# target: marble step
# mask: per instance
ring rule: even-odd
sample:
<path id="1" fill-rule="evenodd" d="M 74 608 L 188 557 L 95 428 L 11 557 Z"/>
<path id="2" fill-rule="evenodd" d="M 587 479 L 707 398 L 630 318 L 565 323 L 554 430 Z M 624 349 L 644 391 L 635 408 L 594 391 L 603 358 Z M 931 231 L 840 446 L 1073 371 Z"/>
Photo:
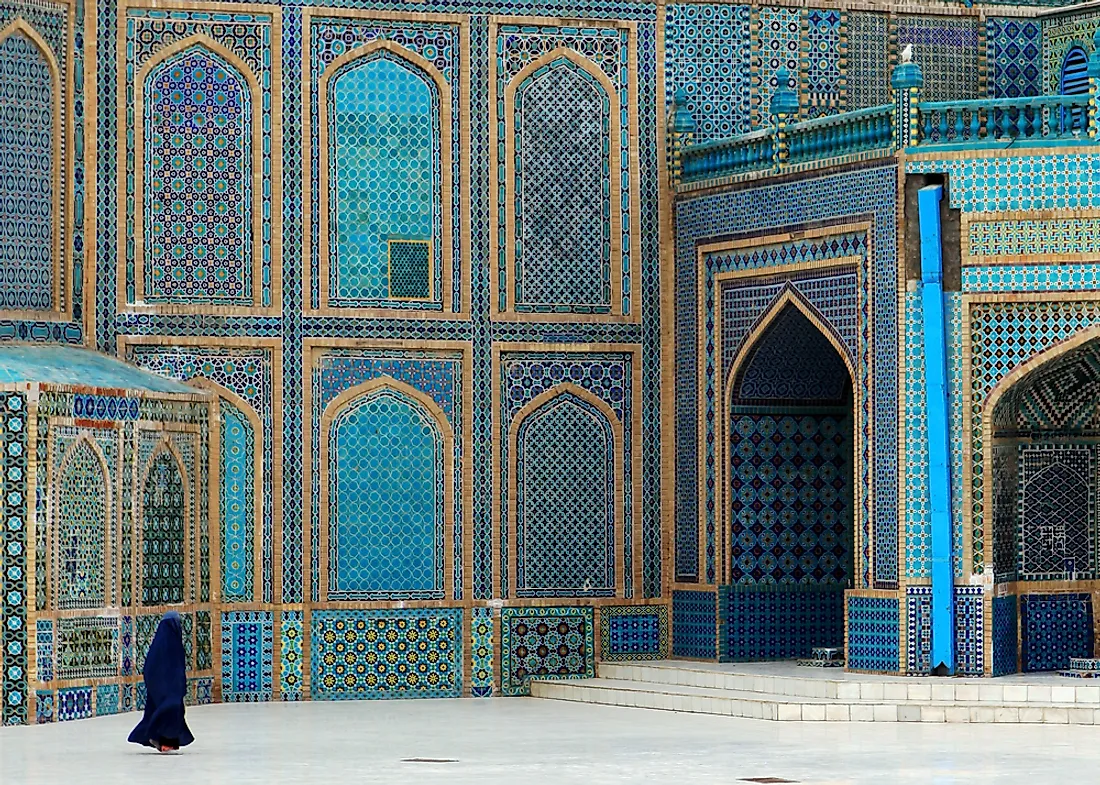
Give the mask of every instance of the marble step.
<path id="1" fill-rule="evenodd" d="M 850 701 L 782 695 L 757 692 L 684 686 L 603 678 L 596 679 L 531 681 L 531 695 L 536 698 L 580 702 L 589 704 L 652 709 L 778 721 L 924 722 L 931 723 L 1032 723 L 1089 725 L 1100 724 L 1100 709 L 1076 704 L 1034 703 L 1016 704 L 960 703 L 932 701 L 921 703 L 899 702 Z"/>
<path id="2" fill-rule="evenodd" d="M 1014 683 L 986 678 L 954 679 L 938 679 L 927 677 L 899 677 L 867 676 L 844 672 L 833 673 L 826 669 L 814 669 L 814 675 L 764 675 L 736 670 L 737 666 L 683 661 L 651 661 L 647 662 L 600 662 L 597 667 L 597 675 L 602 678 L 672 686 L 693 687 L 775 695 L 791 698 L 818 698 L 848 702 L 942 703 L 946 704 L 1067 705 L 1100 709 L 1100 687 L 1070 682 L 1060 684 L 1049 679 L 1040 684 Z M 805 673 L 811 669 L 797 669 Z"/>

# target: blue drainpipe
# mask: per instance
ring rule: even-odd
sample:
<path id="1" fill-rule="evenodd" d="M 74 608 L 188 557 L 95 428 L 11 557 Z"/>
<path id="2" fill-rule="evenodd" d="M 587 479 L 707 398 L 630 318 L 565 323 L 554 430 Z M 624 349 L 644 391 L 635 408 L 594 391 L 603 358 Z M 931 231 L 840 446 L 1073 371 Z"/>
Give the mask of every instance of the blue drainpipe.
<path id="1" fill-rule="evenodd" d="M 928 444 L 928 485 L 930 497 L 932 540 L 932 671 L 954 676 L 956 666 L 952 540 L 950 459 L 942 252 L 939 208 L 943 193 L 942 185 L 920 188 L 918 195 L 920 240 L 924 346 L 925 354 Z"/>

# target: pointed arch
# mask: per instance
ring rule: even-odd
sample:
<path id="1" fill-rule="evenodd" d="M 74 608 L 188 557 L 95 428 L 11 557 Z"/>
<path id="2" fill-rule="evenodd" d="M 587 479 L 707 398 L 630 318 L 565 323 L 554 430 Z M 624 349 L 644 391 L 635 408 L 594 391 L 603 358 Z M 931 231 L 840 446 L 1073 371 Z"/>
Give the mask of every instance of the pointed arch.
<path id="1" fill-rule="evenodd" d="M 734 406 L 734 393 L 743 368 L 747 366 L 761 340 L 788 308 L 792 308 L 808 320 L 815 329 L 822 334 L 842 361 L 853 388 L 857 377 L 851 354 L 837 332 L 794 287 L 787 285 L 761 316 L 740 345 L 728 370 L 721 368 L 721 380 L 719 412 L 715 425 L 715 531 L 721 534 L 724 540 L 718 565 L 722 581 L 732 573 L 730 546 L 734 523 L 730 509 L 729 485 L 732 474 L 732 451 L 729 446 L 731 417 Z M 862 495 L 870 493 L 858 482 L 852 482 L 852 528 L 851 547 L 853 554 L 860 551 Z M 853 478 L 862 477 L 860 450 L 853 450 Z M 861 421 L 859 407 L 852 405 L 853 434 L 860 433 Z"/>
<path id="2" fill-rule="evenodd" d="M 781 317 L 788 307 L 796 308 L 825 337 L 843 361 L 853 385 L 856 378 L 855 369 L 850 351 L 837 332 L 805 297 L 792 286 L 788 284 L 759 319 L 747 336 L 743 340 L 728 370 L 724 369 L 723 380 L 723 390 L 724 406 L 728 409 L 731 404 L 736 382 L 761 339 L 775 322 Z"/>
<path id="3" fill-rule="evenodd" d="M 611 407 L 604 401 L 590 392 L 572 383 L 562 383 L 536 396 L 517 412 L 508 428 L 508 500 L 507 525 L 509 569 L 508 574 L 509 597 L 517 597 L 523 589 L 518 583 L 520 557 L 517 548 L 519 532 L 519 497 L 523 480 L 520 476 L 520 438 L 528 420 L 541 414 L 547 406 L 553 406 L 559 399 L 571 397 L 581 402 L 603 418 L 610 435 L 610 450 L 612 461 L 610 481 L 611 493 L 612 533 L 606 549 L 608 559 L 613 559 L 613 594 L 608 596 L 623 597 L 625 592 L 624 563 L 625 527 L 624 518 L 624 443 L 623 425 Z M 572 590 L 556 594 L 543 592 L 537 596 L 598 596 L 589 592 Z"/>
<path id="4" fill-rule="evenodd" d="M 973 560 L 975 519 L 979 514 L 983 516 L 982 545 L 984 571 L 994 572 L 994 525 L 992 502 L 984 504 L 984 508 L 979 512 L 976 494 L 980 489 L 983 499 L 994 500 L 994 472 L 989 470 L 981 471 L 979 480 L 975 475 L 975 467 L 993 467 L 994 441 L 996 430 L 995 418 L 999 405 L 1022 383 L 1026 383 L 1031 374 L 1041 374 L 1044 368 L 1091 342 L 1100 340 L 1100 324 L 1082 329 L 1069 337 L 1037 352 L 1002 376 L 983 396 L 980 390 L 975 390 L 973 378 L 966 379 L 964 393 L 964 410 L 981 412 L 977 417 L 969 416 L 964 421 L 963 461 L 968 479 L 964 479 L 964 509 L 963 532 L 964 564 L 971 564 Z M 981 456 L 976 455 L 971 447 L 973 427 L 979 428 L 981 440 Z"/>
<path id="5" fill-rule="evenodd" d="M 454 263 L 452 217 L 453 200 L 452 139 L 452 90 L 443 73 L 432 63 L 417 53 L 391 40 L 376 40 L 345 53 L 326 66 L 318 81 L 318 129 L 320 160 L 318 175 L 318 254 L 319 306 L 321 310 L 330 310 L 333 253 L 331 239 L 335 206 L 331 197 L 333 145 L 330 139 L 333 131 L 329 118 L 334 80 L 354 69 L 360 61 L 372 60 L 380 56 L 392 58 L 415 73 L 420 71 L 434 86 L 439 104 L 435 130 L 438 142 L 440 179 L 438 194 L 441 219 L 437 227 L 433 225 L 433 235 L 438 231 L 439 236 L 429 239 L 429 298 L 386 298 L 391 299 L 419 299 L 434 303 L 439 296 L 444 314 L 453 312 L 452 272 Z M 434 293 L 435 265 L 431 250 L 439 246 L 440 283 L 441 291 Z"/>
<path id="6" fill-rule="evenodd" d="M 522 264 L 519 234 L 523 216 L 517 209 L 517 199 L 521 198 L 516 185 L 522 174 L 517 162 L 523 153 L 517 137 L 517 107 L 524 90 L 540 78 L 565 65 L 578 69 L 599 86 L 608 102 L 607 155 L 601 158 L 604 179 L 609 187 L 609 198 L 605 203 L 609 209 L 609 278 L 610 296 L 607 310 L 598 312 L 623 317 L 623 243 L 622 222 L 621 131 L 620 107 L 623 100 L 610 78 L 592 61 L 574 50 L 559 46 L 533 60 L 517 72 L 504 87 L 505 201 L 505 312 L 517 313 L 517 261 Z M 548 307 L 552 312 L 569 303 L 536 303 L 523 309 L 545 314 Z M 500 301 L 496 275 L 491 277 L 494 309 Z M 598 305 L 590 303 L 576 303 L 582 306 Z"/>
<path id="7" fill-rule="evenodd" d="M 180 512 L 180 524 L 182 528 L 181 553 L 182 584 L 180 588 L 183 603 L 191 598 L 192 551 L 187 533 L 193 511 L 191 507 L 191 479 L 186 469 L 186 465 L 176 445 L 168 437 L 162 437 L 152 451 L 141 472 L 139 485 L 135 494 L 137 511 L 141 526 L 135 526 L 136 551 L 139 558 L 138 576 L 141 582 L 140 589 L 136 594 L 141 596 L 142 600 L 141 604 L 167 604 L 165 603 L 145 603 L 146 593 L 145 581 L 148 564 L 145 552 L 146 530 L 148 526 L 146 503 L 147 490 L 152 471 L 157 463 L 165 455 L 171 463 L 181 481 L 182 502 Z"/>
<path id="8" fill-rule="evenodd" d="M 217 383 L 204 377 L 196 377 L 189 380 L 189 384 L 214 393 L 219 399 L 240 412 L 252 429 L 252 530 L 250 538 L 252 550 L 251 561 L 252 601 L 260 601 L 264 565 L 263 560 L 263 524 L 265 516 L 264 487 L 264 431 L 262 422 L 252 406 L 236 393 Z M 225 542 L 226 513 L 224 506 L 226 494 L 224 484 L 224 426 L 220 417 L 211 421 L 219 424 L 218 442 L 222 459 L 210 462 L 210 492 L 211 506 L 220 522 L 217 542 L 211 544 L 211 550 L 218 562 L 218 570 L 214 571 L 221 577 L 218 583 L 224 597 L 226 565 L 223 558 Z"/>
<path id="9" fill-rule="evenodd" d="M 320 479 L 319 558 L 319 595 L 326 602 L 335 588 L 331 585 L 332 567 L 331 561 L 333 520 L 332 511 L 337 501 L 334 497 L 332 485 L 339 477 L 334 471 L 334 429 L 341 417 L 378 396 L 389 394 L 404 399 L 416 407 L 433 422 L 438 434 L 438 449 L 442 457 L 442 531 L 433 532 L 434 558 L 442 563 L 442 584 L 431 591 L 417 590 L 416 594 L 430 594 L 439 599 L 453 597 L 453 557 L 447 544 L 454 543 L 455 520 L 454 515 L 454 431 L 445 413 L 431 397 L 408 384 L 383 374 L 346 390 L 326 405 L 320 422 L 318 451 L 320 467 L 328 467 L 329 477 Z M 394 600 L 409 592 L 393 590 L 384 593 Z"/>
<path id="10" fill-rule="evenodd" d="M 17 17 L 0 30 L 0 46 L 13 35 L 22 35 L 40 52 L 50 75 L 51 154 L 50 168 L 51 196 L 50 246 L 51 252 L 51 308 L 40 310 L 59 315 L 68 314 L 68 301 L 62 287 L 66 271 L 65 254 L 61 243 L 62 233 L 61 228 L 67 217 L 63 214 L 62 181 L 63 140 L 66 132 L 62 107 L 62 92 L 63 78 L 58 61 L 52 49 L 38 31 L 22 17 Z M 20 313 L 35 312 L 40 309 L 5 308 L 0 311 L 0 316 L 16 315 Z"/>
<path id="11" fill-rule="evenodd" d="M 111 509 L 112 489 L 109 467 L 106 457 L 99 445 L 86 433 L 82 433 L 67 448 L 62 458 L 52 490 L 53 511 L 47 552 L 51 555 L 53 581 L 50 582 L 53 588 L 48 597 L 47 606 L 60 610 L 66 609 L 103 607 L 109 604 L 110 595 L 109 584 L 113 555 L 112 544 Z M 89 450 L 98 469 L 98 476 L 103 485 L 102 502 L 102 531 L 95 537 L 102 543 L 102 551 L 98 553 L 92 547 L 77 547 L 81 555 L 101 556 L 90 568 L 88 573 L 95 573 L 101 576 L 100 596 L 91 598 L 90 602 L 68 602 L 63 596 L 62 578 L 65 573 L 61 551 L 64 534 L 63 528 L 66 524 L 63 506 L 76 500 L 67 491 L 66 483 L 69 469 L 81 450 Z M 96 499 L 95 489 L 81 488 L 81 493 L 85 501 Z"/>
<path id="12" fill-rule="evenodd" d="M 141 66 L 134 81 L 134 201 L 133 216 L 134 304 L 145 305 L 144 283 L 146 266 L 145 229 L 145 160 L 146 150 L 145 105 L 147 80 L 162 65 L 192 49 L 202 49 L 229 66 L 246 84 L 249 101 L 249 120 L 250 155 L 247 159 L 248 171 L 242 173 L 242 181 L 248 185 L 250 193 L 248 202 L 249 218 L 246 230 L 249 234 L 251 260 L 245 260 L 250 267 L 251 285 L 249 308 L 262 307 L 263 268 L 262 199 L 261 179 L 263 170 L 262 89 L 258 79 L 248 64 L 236 53 L 204 34 L 193 34 L 160 50 Z M 124 275 L 119 275 L 119 302 L 126 302 L 126 280 Z M 169 305 L 187 307 L 187 303 L 173 300 Z"/>

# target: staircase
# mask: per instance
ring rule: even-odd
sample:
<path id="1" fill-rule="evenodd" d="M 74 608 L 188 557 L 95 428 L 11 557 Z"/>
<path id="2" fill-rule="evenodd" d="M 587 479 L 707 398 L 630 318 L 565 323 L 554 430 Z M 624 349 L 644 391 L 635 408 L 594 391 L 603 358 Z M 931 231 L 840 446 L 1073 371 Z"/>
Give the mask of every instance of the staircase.
<path id="1" fill-rule="evenodd" d="M 1100 724 L 1100 687 L 1067 684 L 1052 674 L 1026 674 L 1003 678 L 941 679 L 926 677 L 876 676 L 817 669 L 810 673 L 790 663 L 731 665 L 682 661 L 600 663 L 596 679 L 532 681 L 531 694 L 535 697 L 597 704 L 687 712 L 779 721 L 836 721 L 879 722 Z"/>

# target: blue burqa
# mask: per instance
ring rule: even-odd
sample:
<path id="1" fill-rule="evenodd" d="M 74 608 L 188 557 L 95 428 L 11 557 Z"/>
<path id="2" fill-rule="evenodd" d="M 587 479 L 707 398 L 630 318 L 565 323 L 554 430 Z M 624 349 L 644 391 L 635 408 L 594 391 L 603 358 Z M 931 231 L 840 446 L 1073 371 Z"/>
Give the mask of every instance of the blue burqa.
<path id="1" fill-rule="evenodd" d="M 194 739 L 185 722 L 186 666 L 180 616 L 174 611 L 169 611 L 160 622 L 145 659 L 144 680 L 146 687 L 146 703 L 142 720 L 129 736 L 131 742 L 155 748 L 162 744 L 173 749 L 191 744 Z"/>

